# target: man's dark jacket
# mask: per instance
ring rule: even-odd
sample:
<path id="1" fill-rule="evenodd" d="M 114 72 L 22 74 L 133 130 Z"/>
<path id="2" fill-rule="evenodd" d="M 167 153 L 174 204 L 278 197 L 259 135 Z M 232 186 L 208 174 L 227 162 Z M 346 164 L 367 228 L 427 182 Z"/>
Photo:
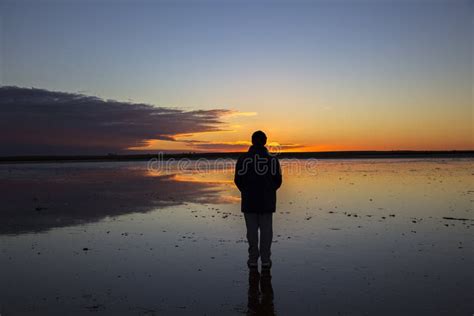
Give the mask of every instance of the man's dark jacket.
<path id="1" fill-rule="evenodd" d="M 247 213 L 266 213 L 275 212 L 276 208 L 276 192 L 282 183 L 282 176 L 279 162 L 277 158 L 270 155 L 264 146 L 251 146 L 248 152 L 240 156 L 236 165 L 234 181 L 236 185 L 241 192 L 242 201 L 241 208 L 242 212 Z"/>

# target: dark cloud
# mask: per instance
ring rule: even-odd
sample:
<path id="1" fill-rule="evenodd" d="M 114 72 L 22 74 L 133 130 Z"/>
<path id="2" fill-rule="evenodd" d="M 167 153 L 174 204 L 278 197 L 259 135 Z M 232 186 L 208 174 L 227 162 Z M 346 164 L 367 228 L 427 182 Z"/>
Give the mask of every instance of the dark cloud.
<path id="1" fill-rule="evenodd" d="M 162 140 L 175 141 L 175 135 L 220 131 L 224 127 L 221 117 L 233 111 L 220 109 L 189 111 L 149 105 L 100 99 L 96 97 L 79 94 L 50 91 L 41 89 L 33 89 L 5 86 L 0 88 L 0 124 L 1 128 L 0 139 L 1 144 L 0 155 L 39 155 L 62 154 L 105 154 L 111 152 L 118 153 L 126 151 L 130 147 L 135 147 L 145 145 L 147 140 Z"/>

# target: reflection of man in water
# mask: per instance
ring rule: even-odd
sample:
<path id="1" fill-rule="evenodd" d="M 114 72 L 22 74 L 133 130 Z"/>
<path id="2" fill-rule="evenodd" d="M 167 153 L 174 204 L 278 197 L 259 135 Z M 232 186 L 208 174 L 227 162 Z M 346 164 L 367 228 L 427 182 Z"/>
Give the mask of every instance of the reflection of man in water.
<path id="1" fill-rule="evenodd" d="M 262 269 L 261 275 L 256 268 L 250 268 L 249 273 L 248 303 L 247 315 L 262 316 L 271 316 L 275 315 L 274 304 L 273 300 L 274 296 L 271 280 L 271 276 L 270 269 Z"/>
<path id="2" fill-rule="evenodd" d="M 272 216 L 276 208 L 276 191 L 281 186 L 282 180 L 280 167 L 278 159 L 274 156 L 270 155 L 265 146 L 267 139 L 266 135 L 262 131 L 258 131 L 252 134 L 252 145 L 247 152 L 239 157 L 236 166 L 234 182 L 241 192 L 242 201 L 241 208 L 245 218 L 247 233 L 249 257 L 247 264 L 251 268 L 258 266 L 257 259 L 261 256 L 262 268 L 270 268 L 272 263 L 270 257 L 271 257 L 272 229 Z M 258 230 L 260 230 L 260 246 L 259 241 Z"/>

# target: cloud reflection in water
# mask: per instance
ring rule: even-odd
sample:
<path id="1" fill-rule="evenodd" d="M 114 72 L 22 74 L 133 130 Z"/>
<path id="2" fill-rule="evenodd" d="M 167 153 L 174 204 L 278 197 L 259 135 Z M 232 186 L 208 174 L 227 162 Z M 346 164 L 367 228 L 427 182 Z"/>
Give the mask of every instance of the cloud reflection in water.
<path id="1" fill-rule="evenodd" d="M 52 228 L 69 226 L 99 221 L 105 218 L 137 212 L 146 212 L 160 208 L 180 205 L 186 203 L 235 203 L 238 199 L 221 194 L 224 183 L 203 180 L 197 178 L 178 176 L 172 173 L 168 174 L 149 174 L 146 169 L 125 167 L 121 168 L 109 168 L 92 164 L 88 164 L 77 167 L 25 166 L 2 167 L 0 174 L 0 189 L 4 198 L 4 207 L 0 213 L 0 234 L 14 234 L 45 231 Z"/>

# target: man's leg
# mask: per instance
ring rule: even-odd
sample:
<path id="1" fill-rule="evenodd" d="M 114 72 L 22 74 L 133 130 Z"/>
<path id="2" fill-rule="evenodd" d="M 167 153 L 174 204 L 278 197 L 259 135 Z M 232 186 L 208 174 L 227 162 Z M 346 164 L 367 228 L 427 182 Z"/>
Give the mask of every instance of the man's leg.
<path id="1" fill-rule="evenodd" d="M 271 247 L 273 234 L 272 223 L 272 218 L 273 213 L 259 213 L 260 240 L 260 251 L 262 263 L 269 263 L 271 255 Z"/>
<path id="2" fill-rule="evenodd" d="M 249 246 L 248 248 L 249 258 L 249 262 L 253 263 L 257 262 L 259 257 L 258 238 L 258 213 L 244 213 L 245 223 L 246 221 L 247 234 L 247 238 Z"/>

